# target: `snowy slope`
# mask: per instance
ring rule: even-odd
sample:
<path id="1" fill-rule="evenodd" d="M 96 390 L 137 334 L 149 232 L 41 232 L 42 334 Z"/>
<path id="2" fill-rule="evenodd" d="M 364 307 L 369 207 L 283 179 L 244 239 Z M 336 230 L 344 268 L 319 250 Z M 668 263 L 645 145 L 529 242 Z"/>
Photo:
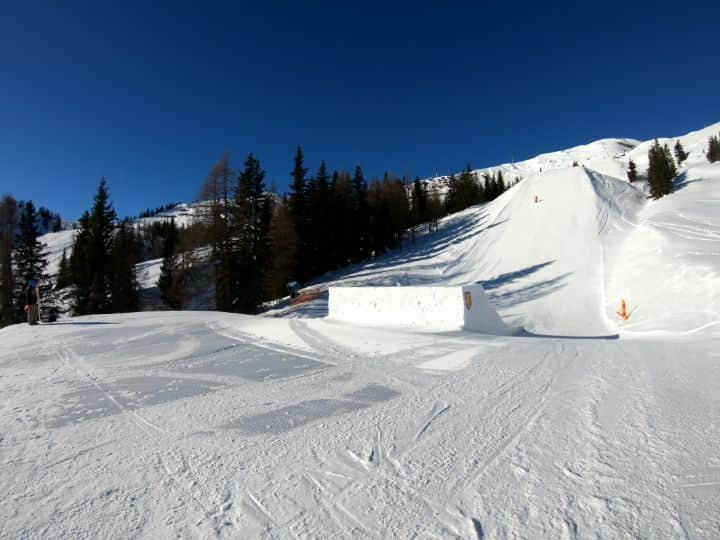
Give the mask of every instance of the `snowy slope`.
<path id="1" fill-rule="evenodd" d="M 717 332 L 720 319 L 720 185 L 720 164 L 709 165 L 703 154 L 708 135 L 720 132 L 720 123 L 679 138 L 691 156 L 683 166 L 676 192 L 655 202 L 647 200 L 643 181 L 635 185 L 584 166 L 547 170 L 529 176 L 490 204 L 475 207 L 444 219 L 439 233 L 427 237 L 408 249 L 330 277 L 316 285 L 456 285 L 481 282 L 505 321 L 534 333 L 573 336 L 594 336 L 636 331 L 678 332 L 701 331 Z M 623 155 L 607 153 L 603 170 L 624 169 L 630 157 L 644 170 L 649 142 Z M 628 322 L 621 321 L 616 313 L 622 298 L 628 300 L 630 309 L 637 308 Z M 325 312 L 321 301 L 308 306 L 308 315 L 317 316 Z M 287 314 L 302 317 L 303 309 Z"/>
<path id="2" fill-rule="evenodd" d="M 631 151 L 642 143 L 633 139 L 603 139 L 586 144 L 564 150 L 542 154 L 527 160 L 509 163 L 473 170 L 474 174 L 481 179 L 485 174 L 494 175 L 501 171 L 506 182 L 511 184 L 518 178 L 522 179 L 545 172 L 569 168 L 575 163 L 618 178 L 625 178 L 626 172 L 627 157 Z M 448 176 L 426 179 L 429 187 L 433 187 L 441 193 L 446 192 Z"/>
<path id="3" fill-rule="evenodd" d="M 46 246 L 48 263 L 48 272 L 52 275 L 56 274 L 63 250 L 66 250 L 68 258 L 71 254 L 76 230 L 69 229 L 54 233 L 50 233 L 40 236 L 39 240 Z M 135 227 L 139 227 L 159 222 L 164 222 L 173 219 L 178 227 L 186 227 L 194 223 L 199 219 L 200 209 L 197 203 L 189 204 L 182 203 L 167 211 L 159 213 L 155 216 L 148 218 L 138 218 L 132 222 Z M 141 262 L 137 269 L 141 288 L 150 288 L 155 287 L 160 267 L 161 259 Z"/>
<path id="4" fill-rule="evenodd" d="M 17 326 L 0 330 L 0 465 L 0 489 L 6 495 L 0 506 L 0 536 L 10 538 L 124 537 L 165 538 L 585 538 L 716 538 L 720 536 L 719 398 L 719 338 L 646 340 L 581 340 L 528 337 L 492 337 L 469 333 L 431 333 L 363 328 L 315 319 L 276 319 L 205 312 L 182 312 L 83 317 L 61 324 L 37 327 Z"/>

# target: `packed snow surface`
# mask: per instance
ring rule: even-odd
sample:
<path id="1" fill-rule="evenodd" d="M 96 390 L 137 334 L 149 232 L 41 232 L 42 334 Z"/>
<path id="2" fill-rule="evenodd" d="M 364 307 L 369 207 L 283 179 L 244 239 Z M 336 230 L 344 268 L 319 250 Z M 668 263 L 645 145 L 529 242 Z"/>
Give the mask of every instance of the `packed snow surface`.
<path id="1" fill-rule="evenodd" d="M 165 312 L 82 317 L 36 327 L 17 325 L 0 330 L 0 491 L 0 537 L 291 538 L 720 538 L 720 255 L 720 163 L 709 165 L 702 154 L 708 135 L 720 132 L 718 124 L 680 138 L 690 156 L 672 194 L 654 202 L 646 198 L 644 181 L 631 185 L 622 178 L 630 157 L 645 170 L 648 142 L 589 144 L 588 157 L 548 166 L 548 158 L 498 199 L 442 220 L 440 230 L 385 256 L 326 277 L 311 286 L 324 292 L 330 286 L 460 286 L 479 283 L 506 325 L 525 329 L 521 335 L 507 336 L 338 322 L 328 319 L 328 297 L 254 317 L 206 312 Z M 616 313 L 623 298 L 631 313 L 625 322 Z"/>
<path id="2" fill-rule="evenodd" d="M 82 317 L 58 325 L 8 327 L 0 332 L 0 460 L 1 466 L 0 537 L 294 538 L 493 537 L 561 538 L 570 537 L 717 538 L 720 534 L 720 423 L 720 340 L 716 338 L 571 339 L 531 337 L 493 337 L 467 332 L 429 332 L 361 327 L 314 319 L 274 319 L 203 312 L 184 312 Z"/>

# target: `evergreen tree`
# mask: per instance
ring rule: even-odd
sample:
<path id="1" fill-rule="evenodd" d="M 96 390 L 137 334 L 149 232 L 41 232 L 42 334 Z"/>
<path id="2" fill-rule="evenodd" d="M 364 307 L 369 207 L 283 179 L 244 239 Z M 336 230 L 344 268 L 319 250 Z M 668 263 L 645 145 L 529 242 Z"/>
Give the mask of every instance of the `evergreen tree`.
<path id="1" fill-rule="evenodd" d="M 178 239 L 178 230 L 174 218 L 170 222 L 168 227 L 163 246 L 163 257 L 158 284 L 163 302 L 172 309 L 176 310 L 181 309 L 182 305 L 180 292 L 178 289 L 178 259 L 177 255 Z"/>
<path id="2" fill-rule="evenodd" d="M 720 137 L 716 136 L 711 136 L 709 139 L 708 150 L 706 156 L 709 162 L 712 163 L 720 161 Z"/>
<path id="3" fill-rule="evenodd" d="M 123 222 L 113 236 L 110 257 L 112 265 L 109 273 L 110 299 L 109 312 L 128 312 L 137 311 L 139 307 L 139 287 L 135 267 L 139 258 L 139 244 L 135 236 L 133 227 Z"/>
<path id="4" fill-rule="evenodd" d="M 254 313 L 264 298 L 263 288 L 262 271 L 266 265 L 267 251 L 267 235 L 272 214 L 272 201 L 266 195 L 264 182 L 265 174 L 258 161 L 251 152 L 245 162 L 244 168 L 238 178 L 235 194 L 235 206 L 237 210 L 236 230 L 232 236 L 237 240 L 233 250 L 237 255 L 237 271 L 233 272 L 231 310 L 246 313 Z"/>
<path id="5" fill-rule="evenodd" d="M 289 208 L 292 213 L 294 223 L 297 236 L 297 266 L 295 274 L 296 278 L 301 281 L 305 279 L 309 276 L 309 271 L 310 261 L 307 253 L 308 241 L 307 214 L 306 202 L 307 198 L 307 175 L 308 169 L 304 167 L 304 159 L 301 147 L 299 144 L 294 159 L 294 167 L 291 173 L 292 180 L 290 186 Z"/>
<path id="6" fill-rule="evenodd" d="M 90 217 L 89 212 L 85 211 L 78 222 L 78 228 L 74 240 L 73 247 L 69 263 L 72 288 L 71 295 L 73 310 L 75 314 L 86 314 L 91 313 L 90 296 L 90 290 L 92 282 L 92 274 L 93 270 L 90 260 Z"/>
<path id="7" fill-rule="evenodd" d="M 13 266 L 13 253 L 16 217 L 17 211 L 17 202 L 10 195 L 4 195 L 0 201 L 0 327 L 14 323 L 16 319 L 16 313 L 14 307 L 15 278 Z"/>
<path id="8" fill-rule="evenodd" d="M 426 221 L 427 209 L 427 193 L 424 185 L 420 178 L 416 176 L 413 183 L 412 202 L 412 207 L 413 225 L 418 225 Z"/>
<path id="9" fill-rule="evenodd" d="M 70 286 L 72 281 L 71 280 L 70 264 L 67 255 L 67 250 L 63 249 L 62 255 L 59 263 L 58 268 L 55 286 L 57 290 L 61 290 L 66 288 Z"/>
<path id="10" fill-rule="evenodd" d="M 634 182 L 638 179 L 637 168 L 637 167 L 635 163 L 631 158 L 629 161 L 628 168 L 627 177 L 630 183 Z"/>
<path id="11" fill-rule="evenodd" d="M 22 320 L 24 316 L 25 296 L 28 280 L 32 279 L 36 281 L 44 293 L 48 291 L 49 278 L 46 272 L 47 262 L 44 244 L 38 241 L 39 232 L 38 227 L 39 219 L 32 201 L 27 201 L 20 215 L 19 230 L 15 240 L 15 246 L 13 260 L 16 275 L 15 284 L 15 307 L 17 320 Z"/>
<path id="12" fill-rule="evenodd" d="M 109 193 L 107 187 L 106 180 L 102 177 L 90 214 L 90 259 L 93 272 L 93 278 L 90 295 L 93 312 L 103 313 L 110 311 L 110 270 L 109 265 L 116 219 L 117 215 L 109 199 Z"/>
<path id="13" fill-rule="evenodd" d="M 445 199 L 445 208 L 447 213 L 454 213 L 460 210 L 462 206 L 460 185 L 457 178 L 454 173 L 451 173 L 447 182 L 447 191 Z"/>
<path id="14" fill-rule="evenodd" d="M 316 175 L 311 181 L 308 190 L 307 207 L 308 243 L 306 248 L 311 259 L 309 267 L 313 276 L 328 271 L 331 267 L 329 256 L 328 244 L 332 244 L 328 237 L 332 234 L 329 221 L 329 178 L 325 161 L 322 161 Z"/>
<path id="15" fill-rule="evenodd" d="M 330 264 L 329 269 L 334 269 L 345 266 L 351 262 L 354 251 L 355 237 L 355 228 L 353 222 L 355 205 L 352 180 L 348 171 L 335 171 L 331 185 L 331 190 L 328 202 L 328 226 L 331 251 L 328 258 Z"/>
<path id="16" fill-rule="evenodd" d="M 360 166 L 356 166 L 352 180 L 353 206 L 353 244 L 350 257 L 353 262 L 358 262 L 364 260 L 369 256 L 370 250 L 370 214 L 368 202 L 368 187 Z"/>
<path id="17" fill-rule="evenodd" d="M 112 311 L 112 306 L 110 282 L 112 261 L 111 256 L 115 228 L 116 214 L 109 197 L 106 180 L 102 178 L 95 196 L 92 209 L 81 217 L 79 231 L 76 236 L 70 261 L 72 278 L 75 286 L 72 294 L 75 314 L 106 313 Z"/>
<path id="18" fill-rule="evenodd" d="M 677 174 L 677 170 L 671 154 L 667 144 L 661 147 L 656 139 L 654 144 L 650 149 L 648 154 L 649 162 L 649 166 L 647 172 L 651 196 L 656 199 L 672 192 L 673 187 L 672 183 Z"/>
<path id="19" fill-rule="evenodd" d="M 676 160 L 678 165 L 682 165 L 683 162 L 687 159 L 688 155 L 684 150 L 683 146 L 678 139 L 674 147 L 674 152 Z"/>
<path id="20" fill-rule="evenodd" d="M 496 182 L 497 186 L 497 196 L 501 195 L 507 189 L 506 186 L 502 173 L 502 171 L 498 171 L 497 174 L 497 178 Z"/>

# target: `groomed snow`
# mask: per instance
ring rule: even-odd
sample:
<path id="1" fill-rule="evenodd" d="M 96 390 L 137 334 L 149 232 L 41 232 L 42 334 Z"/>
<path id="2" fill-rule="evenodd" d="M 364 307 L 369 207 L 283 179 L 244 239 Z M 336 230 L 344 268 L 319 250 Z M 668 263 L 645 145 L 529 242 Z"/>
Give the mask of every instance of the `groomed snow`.
<path id="1" fill-rule="evenodd" d="M 716 538 L 720 535 L 720 424 L 720 356 L 719 338 L 570 339 L 529 337 L 491 337 L 469 332 L 424 332 L 353 327 L 320 319 L 270 319 L 204 312 L 183 312 L 84 317 L 56 325 L 8 327 L 0 332 L 0 460 L 1 466 L 0 537 L 294 538 L 518 537 L 529 538 L 597 537 Z"/>

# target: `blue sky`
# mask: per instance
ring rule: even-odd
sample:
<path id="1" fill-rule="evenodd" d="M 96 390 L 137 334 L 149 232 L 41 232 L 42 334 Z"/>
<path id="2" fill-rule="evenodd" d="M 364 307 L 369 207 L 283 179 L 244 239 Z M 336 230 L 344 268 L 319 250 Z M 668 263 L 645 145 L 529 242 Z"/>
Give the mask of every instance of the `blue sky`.
<path id="1" fill-rule="evenodd" d="M 720 9 L 717 2 L 666 5 L 662 3 L 497 3 L 492 8 L 480 2 L 111 2 L 0 2 L 0 190 L 48 207 L 72 219 L 89 206 L 100 176 L 106 176 L 118 214 L 127 215 L 168 202 L 193 200 L 214 161 L 227 149 L 238 167 L 250 151 L 256 155 L 280 191 L 286 190 L 295 149 L 301 143 L 313 172 L 324 158 L 331 168 L 351 168 L 359 163 L 370 177 L 389 171 L 423 176 L 460 170 L 468 161 L 477 167 L 517 160 L 606 137 L 646 138 L 681 134 L 720 120 L 717 22 Z"/>

